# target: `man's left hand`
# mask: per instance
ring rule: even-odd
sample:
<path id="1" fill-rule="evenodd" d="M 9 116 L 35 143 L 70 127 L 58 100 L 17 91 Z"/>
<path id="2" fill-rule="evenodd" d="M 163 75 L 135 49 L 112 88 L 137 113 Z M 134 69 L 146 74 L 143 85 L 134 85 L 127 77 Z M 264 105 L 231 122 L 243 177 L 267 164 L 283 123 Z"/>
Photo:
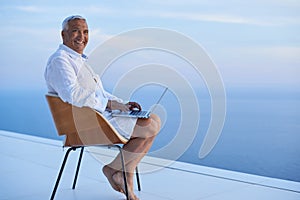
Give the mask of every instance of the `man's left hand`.
<path id="1" fill-rule="evenodd" d="M 130 106 L 129 109 L 132 110 L 136 109 L 140 111 L 141 111 L 142 108 L 141 108 L 140 104 L 139 104 L 135 102 L 129 102 L 125 105 L 129 105 Z"/>

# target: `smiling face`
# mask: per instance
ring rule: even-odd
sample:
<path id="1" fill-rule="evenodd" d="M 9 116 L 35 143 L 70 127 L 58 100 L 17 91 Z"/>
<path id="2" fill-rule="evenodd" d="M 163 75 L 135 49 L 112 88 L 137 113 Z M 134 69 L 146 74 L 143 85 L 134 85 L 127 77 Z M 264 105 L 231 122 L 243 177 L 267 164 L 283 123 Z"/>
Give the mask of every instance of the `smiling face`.
<path id="1" fill-rule="evenodd" d="M 69 21 L 67 26 L 65 30 L 62 31 L 63 44 L 67 46 L 75 51 L 80 54 L 83 54 L 84 49 L 86 46 L 88 42 L 88 27 L 86 21 L 82 19 L 76 19 Z"/>

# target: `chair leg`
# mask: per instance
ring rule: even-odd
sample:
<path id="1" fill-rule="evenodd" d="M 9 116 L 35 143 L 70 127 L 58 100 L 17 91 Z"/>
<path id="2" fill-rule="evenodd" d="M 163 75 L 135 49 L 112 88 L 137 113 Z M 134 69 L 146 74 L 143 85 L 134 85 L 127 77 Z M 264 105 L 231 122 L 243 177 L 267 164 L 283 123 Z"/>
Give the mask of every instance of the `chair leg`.
<path id="1" fill-rule="evenodd" d="M 138 191 L 141 191 L 141 187 L 139 175 L 138 167 L 136 167 L 136 177 L 138 189 Z"/>
<path id="2" fill-rule="evenodd" d="M 76 186 L 77 180 L 78 175 L 81 163 L 83 153 L 84 149 L 84 147 L 81 147 L 81 149 L 78 162 L 75 175 L 72 187 L 73 191 L 74 190 Z"/>
<path id="3" fill-rule="evenodd" d="M 66 162 L 70 152 L 72 151 L 70 150 L 76 150 L 76 148 L 74 147 L 70 147 L 67 151 L 65 155 L 64 159 L 59 172 L 55 185 L 53 190 L 52 193 L 50 200 L 53 200 L 55 196 L 60 180 L 65 166 Z"/>
<path id="4" fill-rule="evenodd" d="M 127 178 L 126 173 L 125 162 L 123 154 L 123 151 L 121 147 L 117 145 L 116 145 L 118 148 L 120 152 L 121 161 L 122 165 L 123 176 L 124 180 L 125 190 L 126 199 L 129 200 L 129 194 L 128 189 Z"/>

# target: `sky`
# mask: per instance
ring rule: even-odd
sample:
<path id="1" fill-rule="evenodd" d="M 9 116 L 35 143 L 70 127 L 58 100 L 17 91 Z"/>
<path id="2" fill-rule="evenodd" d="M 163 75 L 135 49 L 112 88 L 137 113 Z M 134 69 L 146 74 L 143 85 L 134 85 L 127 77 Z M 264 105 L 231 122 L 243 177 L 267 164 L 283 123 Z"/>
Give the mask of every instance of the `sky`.
<path id="1" fill-rule="evenodd" d="M 80 1 L 58 0 L 45 1 L 41 0 L 0 0 L 0 31 L 1 43 L 0 89 L 20 89 L 25 90 L 46 88 L 43 75 L 47 59 L 58 47 L 61 42 L 60 32 L 63 19 L 69 15 L 80 14 L 87 19 L 90 31 L 90 40 L 85 54 L 89 54 L 95 48 L 109 38 L 123 32 L 145 27 L 155 27 L 177 31 L 191 38 L 202 46 L 218 68 L 224 83 L 226 87 L 279 87 L 300 89 L 300 1 L 294 0 L 260 0 L 246 1 L 230 0 L 226 1 L 216 0 L 146 0 L 142 1 L 134 0 L 105 1 L 93 0 Z"/>

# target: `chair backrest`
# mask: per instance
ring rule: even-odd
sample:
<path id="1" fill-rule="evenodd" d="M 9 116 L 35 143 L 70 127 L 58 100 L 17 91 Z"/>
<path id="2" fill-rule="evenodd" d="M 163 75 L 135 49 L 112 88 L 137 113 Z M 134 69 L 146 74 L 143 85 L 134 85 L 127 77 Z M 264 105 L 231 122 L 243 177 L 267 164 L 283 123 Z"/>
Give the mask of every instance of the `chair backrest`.
<path id="1" fill-rule="evenodd" d="M 58 96 L 50 95 L 46 95 L 46 97 L 57 131 L 59 135 L 66 135 L 65 146 L 74 146 L 103 145 L 120 143 L 125 144 L 128 140 L 119 134 L 111 125 L 102 114 L 92 109 L 87 107 L 83 107 L 79 108 L 68 103 L 62 101 Z"/>

